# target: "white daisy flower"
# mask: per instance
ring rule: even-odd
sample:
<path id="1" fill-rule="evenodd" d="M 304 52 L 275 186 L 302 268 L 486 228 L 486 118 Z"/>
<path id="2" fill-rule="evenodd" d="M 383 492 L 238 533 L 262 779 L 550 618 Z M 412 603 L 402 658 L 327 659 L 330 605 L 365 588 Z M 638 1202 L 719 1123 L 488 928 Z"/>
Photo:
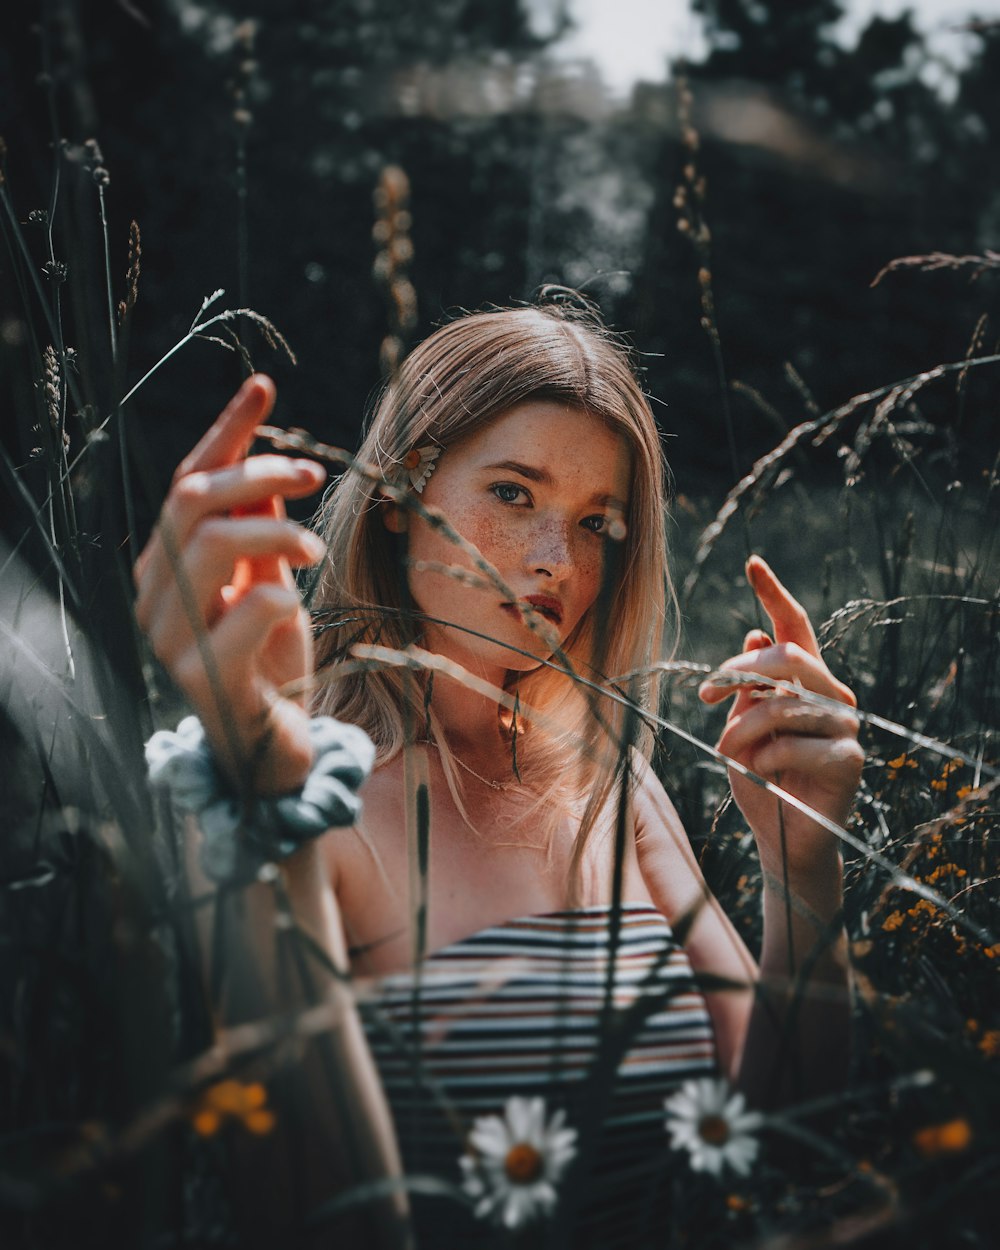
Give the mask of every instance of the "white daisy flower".
<path id="1" fill-rule="evenodd" d="M 481 1218 L 489 1217 L 513 1230 L 554 1209 L 557 1199 L 557 1185 L 576 1153 L 577 1130 L 564 1126 L 564 1112 L 560 1110 L 547 1120 L 544 1098 L 512 1096 L 507 1100 L 503 1116 L 484 1116 L 476 1119 L 468 1139 L 470 1151 L 459 1160 L 464 1175 L 463 1188 L 476 1201 L 475 1214 Z"/>
<path id="2" fill-rule="evenodd" d="M 404 458 L 403 463 L 404 474 L 413 490 L 421 494 L 424 487 L 435 466 L 435 462 L 442 450 L 441 446 L 431 445 L 412 449 Z"/>
<path id="3" fill-rule="evenodd" d="M 726 1166 L 742 1176 L 747 1176 L 760 1150 L 760 1141 L 755 1134 L 764 1124 L 763 1114 L 746 1110 L 744 1094 L 733 1092 L 725 1079 L 700 1078 L 685 1081 L 677 1092 L 665 1099 L 666 1125 L 673 1149 L 687 1149 L 691 1168 L 719 1176 Z"/>

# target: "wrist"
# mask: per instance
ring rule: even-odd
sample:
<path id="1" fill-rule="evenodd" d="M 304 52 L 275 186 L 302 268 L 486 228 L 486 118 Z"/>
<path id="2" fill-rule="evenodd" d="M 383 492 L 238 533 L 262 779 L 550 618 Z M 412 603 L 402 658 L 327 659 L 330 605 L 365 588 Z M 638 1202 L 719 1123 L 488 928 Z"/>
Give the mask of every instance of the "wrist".
<path id="1" fill-rule="evenodd" d="M 374 746 L 362 729 L 320 716 L 307 723 L 312 767 L 300 788 L 268 797 L 231 786 L 212 751 L 201 722 L 194 716 L 183 719 L 176 732 L 158 731 L 145 746 L 150 780 L 165 785 L 179 810 L 195 814 L 203 834 L 201 865 L 206 875 L 221 885 L 252 880 L 263 866 L 285 858 L 332 827 L 353 824 L 360 808 L 358 789 L 374 763 Z"/>
<path id="2" fill-rule="evenodd" d="M 843 897 L 843 858 L 835 847 L 829 850 L 817 852 L 799 863 L 790 858 L 786 866 L 779 855 L 761 856 L 761 867 L 765 899 L 776 897 L 783 902 L 787 894 L 794 899 L 800 899 L 812 908 L 827 912 L 840 907 Z"/>

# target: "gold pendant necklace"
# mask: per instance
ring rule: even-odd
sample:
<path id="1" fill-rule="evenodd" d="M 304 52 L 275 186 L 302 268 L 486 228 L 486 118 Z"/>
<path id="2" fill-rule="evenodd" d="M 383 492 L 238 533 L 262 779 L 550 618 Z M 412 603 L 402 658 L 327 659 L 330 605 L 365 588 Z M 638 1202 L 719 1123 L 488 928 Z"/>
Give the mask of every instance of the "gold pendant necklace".
<path id="1" fill-rule="evenodd" d="M 512 783 L 492 780 L 481 775 L 473 769 L 454 753 L 449 757 L 464 770 L 485 785 L 496 791 L 505 791 L 512 788 Z"/>

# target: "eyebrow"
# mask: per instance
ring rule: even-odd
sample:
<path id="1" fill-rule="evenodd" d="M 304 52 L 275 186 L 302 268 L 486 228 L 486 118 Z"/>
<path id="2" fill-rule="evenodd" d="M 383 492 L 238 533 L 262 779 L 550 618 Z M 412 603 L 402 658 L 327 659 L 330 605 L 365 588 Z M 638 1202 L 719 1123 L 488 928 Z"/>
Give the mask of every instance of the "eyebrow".
<path id="1" fill-rule="evenodd" d="M 550 472 L 546 469 L 511 460 L 507 460 L 482 466 L 484 470 L 502 470 L 516 473 L 531 481 L 547 485 L 552 485 L 554 480 Z M 591 496 L 590 503 L 596 506 L 613 506 L 624 513 L 627 506 L 623 500 L 609 493 L 601 493 Z"/>
<path id="2" fill-rule="evenodd" d="M 514 461 L 503 461 L 483 466 L 487 470 L 503 470 L 515 472 L 532 481 L 551 485 L 553 479 L 548 470 Z"/>

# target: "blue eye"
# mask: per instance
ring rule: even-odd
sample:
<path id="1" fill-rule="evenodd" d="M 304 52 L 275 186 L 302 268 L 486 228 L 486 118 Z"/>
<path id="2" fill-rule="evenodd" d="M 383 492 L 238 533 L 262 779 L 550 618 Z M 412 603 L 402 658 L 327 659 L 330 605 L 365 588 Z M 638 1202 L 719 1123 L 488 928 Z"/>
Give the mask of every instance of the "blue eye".
<path id="1" fill-rule="evenodd" d="M 523 487 L 512 483 L 496 483 L 491 486 L 490 489 L 500 501 L 506 504 L 518 504 L 520 495 L 527 497 L 527 493 Z"/>

